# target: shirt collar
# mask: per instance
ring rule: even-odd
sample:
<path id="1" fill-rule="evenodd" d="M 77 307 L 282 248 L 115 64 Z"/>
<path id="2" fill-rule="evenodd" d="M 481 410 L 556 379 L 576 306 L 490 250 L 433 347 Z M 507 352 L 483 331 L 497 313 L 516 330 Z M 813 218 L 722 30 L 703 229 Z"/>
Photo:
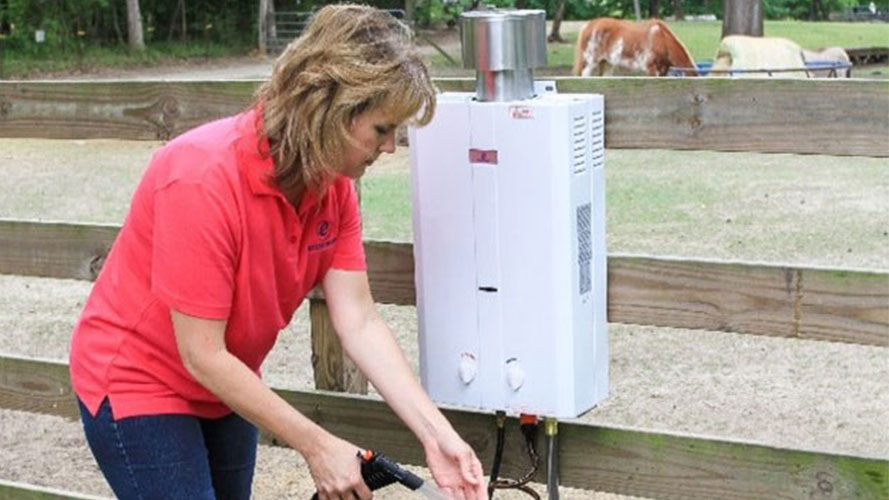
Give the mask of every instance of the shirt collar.
<path id="1" fill-rule="evenodd" d="M 282 192 L 274 184 L 274 162 L 269 153 L 269 143 L 267 138 L 260 139 L 259 131 L 262 125 L 261 116 L 261 108 L 255 107 L 241 114 L 237 119 L 237 127 L 240 133 L 240 139 L 236 145 L 240 159 L 240 166 L 246 177 L 252 193 L 258 195 L 284 196 Z"/>
<path id="2" fill-rule="evenodd" d="M 274 184 L 274 161 L 269 154 L 269 143 L 266 137 L 259 139 L 262 122 L 262 108 L 257 106 L 243 113 L 238 117 L 237 124 L 241 137 L 237 147 L 241 159 L 240 164 L 252 193 L 258 196 L 277 196 L 287 203 L 286 195 Z M 301 198 L 297 212 L 302 215 L 321 201 L 317 193 L 305 191 Z"/>

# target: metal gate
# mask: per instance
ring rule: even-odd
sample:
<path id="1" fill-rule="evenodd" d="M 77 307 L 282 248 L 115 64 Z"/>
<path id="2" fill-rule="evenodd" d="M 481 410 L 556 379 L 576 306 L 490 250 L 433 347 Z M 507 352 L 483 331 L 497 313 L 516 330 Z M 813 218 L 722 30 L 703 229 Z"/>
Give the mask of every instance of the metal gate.
<path id="1" fill-rule="evenodd" d="M 279 55 L 289 43 L 300 35 L 305 27 L 309 24 L 314 11 L 276 11 L 268 13 L 268 20 L 267 24 L 268 34 L 267 51 L 269 55 Z M 406 12 L 402 9 L 383 9 L 396 18 L 402 20 L 406 19 Z"/>

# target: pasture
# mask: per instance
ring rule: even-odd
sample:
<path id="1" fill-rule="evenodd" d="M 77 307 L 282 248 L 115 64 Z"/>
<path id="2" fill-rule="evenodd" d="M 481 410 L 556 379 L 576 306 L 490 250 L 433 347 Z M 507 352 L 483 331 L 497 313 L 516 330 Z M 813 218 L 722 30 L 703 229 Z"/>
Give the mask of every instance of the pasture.
<path id="1" fill-rule="evenodd" d="M 766 20 L 764 28 L 765 36 L 790 38 L 804 48 L 813 50 L 829 46 L 838 46 L 846 48 L 863 47 L 889 47 L 889 26 L 883 23 L 859 23 L 780 21 L 772 21 Z M 721 21 L 679 21 L 665 20 L 689 51 L 697 62 L 712 60 L 719 45 L 721 34 Z M 568 21 L 562 24 L 561 32 L 566 44 L 547 43 L 547 73 L 568 75 L 573 61 L 574 47 L 578 32 L 585 22 L 579 21 Z M 455 60 L 460 61 L 460 50 L 458 38 L 455 33 L 447 37 L 442 37 L 443 47 Z M 453 68 L 441 54 L 430 53 L 430 63 L 434 68 L 444 70 Z M 880 74 L 875 76 L 889 77 L 885 69 L 880 69 Z M 861 77 L 866 75 L 857 74 L 852 76 Z"/>

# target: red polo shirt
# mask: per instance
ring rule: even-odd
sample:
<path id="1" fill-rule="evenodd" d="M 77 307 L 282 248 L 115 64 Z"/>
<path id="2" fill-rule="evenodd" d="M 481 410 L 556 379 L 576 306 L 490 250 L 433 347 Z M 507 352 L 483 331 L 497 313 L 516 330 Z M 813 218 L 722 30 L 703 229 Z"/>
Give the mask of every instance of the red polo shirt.
<path id="1" fill-rule="evenodd" d="M 130 210 L 74 330 L 70 358 L 70 373 L 75 392 L 94 415 L 106 395 L 110 400 L 115 418 L 153 414 L 180 413 L 215 419 L 232 411 L 187 372 L 179 355 L 169 310 L 203 318 L 228 320 L 224 339 L 228 350 L 256 372 L 303 298 L 324 276 L 328 269 L 365 270 L 356 192 L 350 179 L 339 176 L 322 197 L 306 195 L 296 210 L 268 180 L 273 168 L 272 160 L 261 156 L 258 148 L 268 149 L 268 141 L 258 142 L 257 112 L 253 110 L 190 130 L 156 152 L 133 197 Z"/>

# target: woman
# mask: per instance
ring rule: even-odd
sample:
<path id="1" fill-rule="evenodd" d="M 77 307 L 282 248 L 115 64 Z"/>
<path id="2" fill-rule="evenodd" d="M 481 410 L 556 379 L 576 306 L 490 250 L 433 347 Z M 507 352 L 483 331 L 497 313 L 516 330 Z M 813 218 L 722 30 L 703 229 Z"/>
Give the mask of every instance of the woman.
<path id="1" fill-rule="evenodd" d="M 422 443 L 431 472 L 439 486 L 459 500 L 486 498 L 479 460 L 423 392 L 375 307 L 368 287 L 356 195 L 352 184 L 382 152 L 393 153 L 395 128 L 410 118 L 427 124 L 434 112 L 435 96 L 426 68 L 411 48 L 409 30 L 388 14 L 368 7 L 341 5 L 322 8 L 306 31 L 279 58 L 269 81 L 259 89 L 255 105 L 245 113 L 204 125 L 173 140 L 155 154 L 134 195 L 130 211 L 74 331 L 71 353 L 71 375 L 90 448 L 116 495 L 121 498 L 248 499 L 255 461 L 257 426 L 270 431 L 304 456 L 322 499 L 368 499 L 372 495 L 360 478 L 359 446 L 329 434 L 279 398 L 259 379 L 259 366 L 307 292 L 320 283 L 343 348 Z"/>

